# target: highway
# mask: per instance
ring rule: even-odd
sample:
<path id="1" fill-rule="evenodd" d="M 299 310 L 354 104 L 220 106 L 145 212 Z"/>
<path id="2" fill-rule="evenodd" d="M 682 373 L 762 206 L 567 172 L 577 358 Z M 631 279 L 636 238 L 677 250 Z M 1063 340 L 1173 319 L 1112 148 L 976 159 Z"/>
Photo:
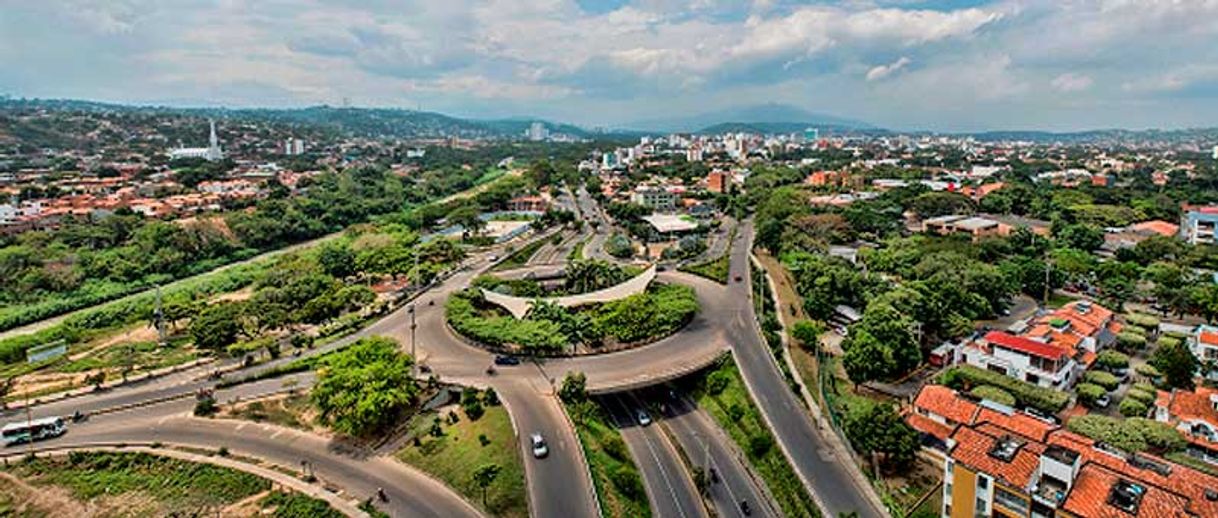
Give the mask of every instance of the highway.
<path id="1" fill-rule="evenodd" d="M 616 394 L 600 398 L 602 404 L 610 413 L 641 473 L 653 515 L 662 518 L 699 518 L 709 516 L 689 472 L 675 449 L 657 422 L 642 426 L 637 419 L 637 411 L 644 406 L 636 399 L 623 394 Z"/>
<path id="2" fill-rule="evenodd" d="M 731 439 L 714 423 L 713 419 L 682 394 L 678 392 L 676 398 L 666 397 L 666 409 L 662 423 L 690 458 L 691 463 L 704 469 L 713 468 L 719 481 L 711 484 L 708 493 L 718 516 L 722 518 L 745 518 L 739 502 L 748 501 L 752 516 L 777 518 L 780 514 L 765 491 L 749 472 L 743 453 L 736 449 Z M 658 399 L 665 396 L 654 396 Z"/>
<path id="3" fill-rule="evenodd" d="M 821 506 L 833 514 L 855 511 L 862 517 L 887 517 L 885 510 L 876 506 L 868 495 L 871 487 L 860 487 L 850 470 L 859 470 L 850 458 L 840 458 L 822 435 L 833 431 L 822 431 L 813 423 L 809 414 L 787 384 L 757 326 L 751 300 L 751 281 L 748 256 L 753 236 L 753 227 L 751 219 L 741 225 L 737 240 L 731 249 L 730 281 L 726 298 L 735 306 L 735 316 L 724 322 L 726 333 L 742 376 L 755 402 L 796 472 Z M 734 281 L 739 276 L 742 282 Z"/>

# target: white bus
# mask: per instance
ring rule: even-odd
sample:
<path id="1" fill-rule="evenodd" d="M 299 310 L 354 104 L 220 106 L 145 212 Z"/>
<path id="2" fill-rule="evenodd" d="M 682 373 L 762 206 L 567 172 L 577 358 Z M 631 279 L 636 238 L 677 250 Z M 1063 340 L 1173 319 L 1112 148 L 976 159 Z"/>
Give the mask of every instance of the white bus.
<path id="1" fill-rule="evenodd" d="M 50 417 L 37 419 L 30 421 L 23 421 L 7 424 L 0 430 L 0 434 L 3 438 L 5 445 L 11 445 L 57 437 L 66 432 L 66 425 L 61 417 Z"/>

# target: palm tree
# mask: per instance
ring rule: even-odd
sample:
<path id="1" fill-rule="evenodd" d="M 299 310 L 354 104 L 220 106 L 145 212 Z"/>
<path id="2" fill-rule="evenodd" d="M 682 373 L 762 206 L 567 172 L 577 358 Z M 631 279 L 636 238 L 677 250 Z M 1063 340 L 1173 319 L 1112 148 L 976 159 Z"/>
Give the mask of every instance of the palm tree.
<path id="1" fill-rule="evenodd" d="M 496 479 L 502 468 L 498 464 L 490 463 L 481 466 L 474 472 L 473 479 L 477 485 L 482 489 L 482 498 L 483 506 L 486 506 L 486 493 L 487 489 Z"/>

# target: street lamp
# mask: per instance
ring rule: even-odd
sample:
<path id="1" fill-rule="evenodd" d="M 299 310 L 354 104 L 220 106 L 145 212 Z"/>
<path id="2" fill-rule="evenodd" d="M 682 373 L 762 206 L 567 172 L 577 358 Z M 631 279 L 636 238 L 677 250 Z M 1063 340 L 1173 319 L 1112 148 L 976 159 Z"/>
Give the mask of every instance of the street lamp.
<path id="1" fill-rule="evenodd" d="M 417 368 L 419 360 L 416 354 L 416 342 L 415 335 L 417 326 L 416 321 L 416 307 L 413 303 L 408 307 L 408 312 L 410 315 L 410 340 L 412 364 L 411 365 L 411 373 L 412 377 L 418 377 Z"/>

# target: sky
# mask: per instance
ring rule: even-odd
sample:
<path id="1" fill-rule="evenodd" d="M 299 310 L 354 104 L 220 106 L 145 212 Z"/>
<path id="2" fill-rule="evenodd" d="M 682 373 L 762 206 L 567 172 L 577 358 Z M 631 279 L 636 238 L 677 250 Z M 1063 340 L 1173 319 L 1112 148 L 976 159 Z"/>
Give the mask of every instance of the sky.
<path id="1" fill-rule="evenodd" d="M 328 0 L 0 0 L 0 93 L 18 97 L 68 98 L 190 106 L 287 107 L 321 104 L 415 108 L 469 117 L 535 116 L 589 126 L 622 126 L 634 121 L 690 115 L 762 103 L 780 103 L 894 129 L 952 131 L 1011 129 L 1177 128 L 1218 126 L 1218 0 L 850 0 L 835 2 L 676 0 Z"/>

